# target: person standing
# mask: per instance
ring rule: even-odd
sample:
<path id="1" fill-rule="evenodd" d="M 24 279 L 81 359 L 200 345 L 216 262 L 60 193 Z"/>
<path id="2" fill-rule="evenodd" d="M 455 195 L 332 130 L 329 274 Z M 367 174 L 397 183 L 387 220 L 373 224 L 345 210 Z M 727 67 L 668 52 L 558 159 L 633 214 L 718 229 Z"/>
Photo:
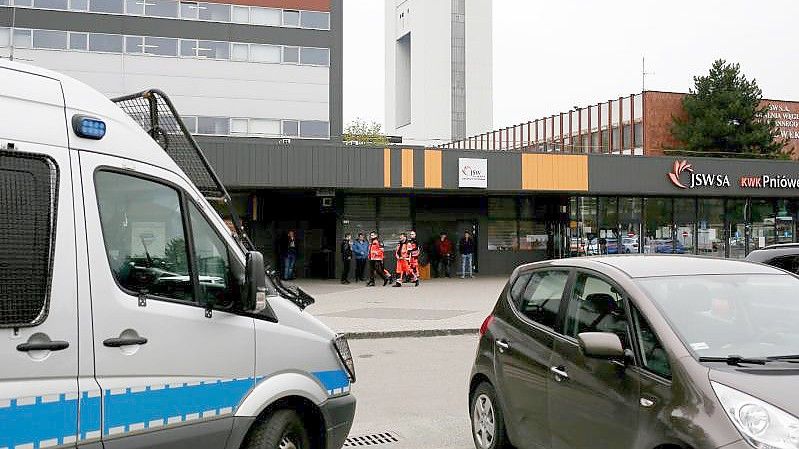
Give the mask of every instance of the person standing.
<path id="1" fill-rule="evenodd" d="M 412 229 L 409 233 L 408 246 L 410 259 L 409 262 L 412 281 L 418 287 L 420 282 L 419 269 L 419 258 L 421 254 L 421 249 L 419 245 L 415 231 Z"/>
<path id="2" fill-rule="evenodd" d="M 452 241 L 448 237 L 446 232 L 441 232 L 439 239 L 435 243 L 435 251 L 437 255 L 438 271 L 439 277 L 450 277 L 450 273 L 453 249 Z"/>
<path id="3" fill-rule="evenodd" d="M 341 284 L 350 284 L 349 275 L 353 254 L 351 234 L 347 233 L 342 241 L 341 246 L 342 265 Z"/>
<path id="4" fill-rule="evenodd" d="M 466 277 L 473 278 L 473 258 L 475 247 L 475 243 L 471 234 L 468 230 L 464 232 L 464 236 L 460 239 L 459 246 L 462 262 L 462 266 L 461 277 L 462 279 Z"/>
<path id="5" fill-rule="evenodd" d="M 406 233 L 400 233 L 399 240 L 395 250 L 396 266 L 396 274 L 395 281 L 393 285 L 395 287 L 401 287 L 403 282 L 410 273 L 410 256 L 409 245 Z"/>
<path id="6" fill-rule="evenodd" d="M 365 269 L 368 257 L 369 250 L 367 241 L 365 239 L 363 233 L 358 233 L 357 240 L 353 243 L 352 248 L 356 264 L 355 265 L 355 278 L 356 282 L 361 282 L 365 281 Z"/>
<path id="7" fill-rule="evenodd" d="M 382 278 L 384 287 L 390 282 L 391 276 L 387 274 L 383 264 L 384 256 L 384 246 L 380 241 L 376 232 L 370 232 L 369 257 L 369 265 L 370 279 L 366 286 L 375 286 L 375 276 L 378 276 Z"/>
<path id="8" fill-rule="evenodd" d="M 288 280 L 295 279 L 295 266 L 299 253 L 299 244 L 294 230 L 290 230 L 281 242 L 280 251 L 283 261 L 283 279 Z"/>

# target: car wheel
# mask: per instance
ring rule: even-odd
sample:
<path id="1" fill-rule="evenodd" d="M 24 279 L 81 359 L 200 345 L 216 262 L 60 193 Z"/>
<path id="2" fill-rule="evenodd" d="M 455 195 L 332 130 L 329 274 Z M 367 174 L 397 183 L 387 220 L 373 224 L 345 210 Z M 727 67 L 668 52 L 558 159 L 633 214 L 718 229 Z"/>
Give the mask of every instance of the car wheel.
<path id="1" fill-rule="evenodd" d="M 486 381 L 478 385 L 471 398 L 472 426 L 472 434 L 475 445 L 477 449 L 507 449 L 511 448 L 506 433 L 502 411 L 499 406 L 493 386 Z"/>
<path id="2" fill-rule="evenodd" d="M 261 421 L 253 431 L 244 447 L 248 449 L 311 449 L 310 438 L 308 433 L 300 416 L 294 410 L 282 409 L 274 412 L 263 421 Z"/>

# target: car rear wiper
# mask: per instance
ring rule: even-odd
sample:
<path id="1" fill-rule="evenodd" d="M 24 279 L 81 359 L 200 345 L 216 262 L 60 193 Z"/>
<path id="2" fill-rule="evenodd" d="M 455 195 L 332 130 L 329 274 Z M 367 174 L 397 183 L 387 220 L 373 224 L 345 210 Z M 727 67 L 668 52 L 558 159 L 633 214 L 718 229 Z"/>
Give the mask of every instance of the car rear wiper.
<path id="1" fill-rule="evenodd" d="M 749 364 L 764 365 L 772 360 L 760 358 L 745 358 L 741 356 L 737 355 L 730 355 L 726 357 L 699 357 L 699 362 L 711 362 L 726 363 L 731 366 L 739 366 L 742 364 Z"/>

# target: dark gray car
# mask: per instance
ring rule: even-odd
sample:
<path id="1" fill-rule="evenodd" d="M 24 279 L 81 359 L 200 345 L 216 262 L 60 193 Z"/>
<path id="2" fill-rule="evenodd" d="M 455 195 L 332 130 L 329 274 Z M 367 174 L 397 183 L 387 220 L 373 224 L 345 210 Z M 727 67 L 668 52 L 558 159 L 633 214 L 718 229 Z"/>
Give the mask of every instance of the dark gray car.
<path id="1" fill-rule="evenodd" d="M 620 449 L 799 448 L 799 277 L 768 266 L 739 261 L 669 255 L 637 255 L 553 260 L 521 266 L 513 272 L 491 315 L 484 322 L 470 382 L 469 399 L 473 435 L 477 448 Z"/>

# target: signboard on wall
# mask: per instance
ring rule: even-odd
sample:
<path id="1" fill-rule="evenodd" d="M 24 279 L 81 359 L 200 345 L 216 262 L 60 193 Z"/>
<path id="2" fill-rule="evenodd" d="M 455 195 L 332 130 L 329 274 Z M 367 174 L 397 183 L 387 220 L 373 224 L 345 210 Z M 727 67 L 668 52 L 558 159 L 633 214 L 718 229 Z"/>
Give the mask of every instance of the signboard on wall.
<path id="1" fill-rule="evenodd" d="M 459 179 L 458 186 L 461 188 L 487 188 L 487 179 L 488 175 L 487 164 L 487 159 L 469 158 L 459 158 Z"/>

